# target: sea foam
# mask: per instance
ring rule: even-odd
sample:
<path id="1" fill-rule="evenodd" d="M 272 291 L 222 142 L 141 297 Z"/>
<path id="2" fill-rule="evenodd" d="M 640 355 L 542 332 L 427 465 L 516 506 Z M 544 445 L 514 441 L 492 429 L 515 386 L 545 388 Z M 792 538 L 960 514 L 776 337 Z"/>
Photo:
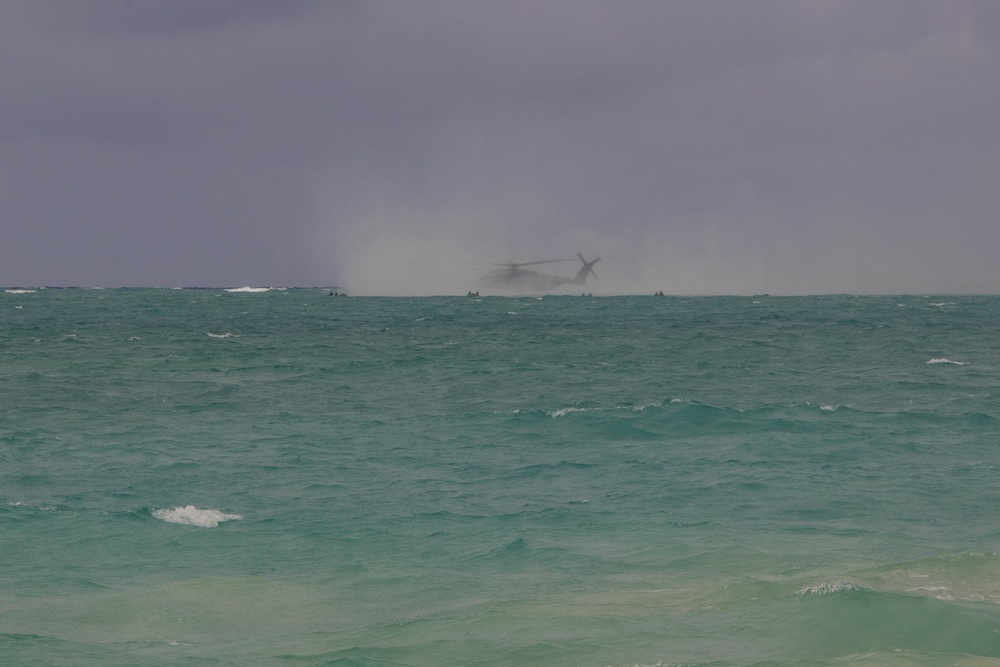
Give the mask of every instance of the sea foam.
<path id="1" fill-rule="evenodd" d="M 594 409 L 571 407 L 561 408 L 553 411 L 549 413 L 553 418 L 561 417 L 567 414 L 577 412 L 583 412 L 591 410 L 595 410 Z"/>
<path id="2" fill-rule="evenodd" d="M 200 509 L 191 504 L 183 507 L 179 506 L 171 509 L 155 509 L 151 513 L 154 517 L 170 523 L 192 525 L 202 527 L 216 527 L 221 522 L 229 520 L 239 520 L 243 518 L 240 514 L 228 514 L 216 509 Z"/>
<path id="3" fill-rule="evenodd" d="M 804 588 L 800 590 L 796 591 L 795 595 L 801 596 L 816 595 L 826 595 L 861 590 L 859 586 L 851 581 L 839 581 L 832 583 L 824 583 Z"/>

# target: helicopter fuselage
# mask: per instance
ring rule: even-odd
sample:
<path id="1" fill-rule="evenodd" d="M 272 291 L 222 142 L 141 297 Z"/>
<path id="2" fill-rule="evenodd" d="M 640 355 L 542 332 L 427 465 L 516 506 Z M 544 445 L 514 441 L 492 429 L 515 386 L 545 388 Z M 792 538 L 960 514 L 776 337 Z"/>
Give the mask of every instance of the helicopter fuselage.
<path id="1" fill-rule="evenodd" d="M 537 264 L 568 260 L 548 260 L 540 262 L 530 262 L 523 264 L 509 263 L 503 268 L 496 269 L 483 276 L 480 282 L 483 287 L 515 291 L 523 293 L 535 293 L 552 291 L 563 285 L 584 285 L 589 274 L 594 274 L 592 266 L 599 261 L 599 256 L 590 262 L 586 261 L 579 252 L 578 257 L 583 265 L 573 278 L 569 278 L 547 274 L 521 267 L 527 264 Z"/>

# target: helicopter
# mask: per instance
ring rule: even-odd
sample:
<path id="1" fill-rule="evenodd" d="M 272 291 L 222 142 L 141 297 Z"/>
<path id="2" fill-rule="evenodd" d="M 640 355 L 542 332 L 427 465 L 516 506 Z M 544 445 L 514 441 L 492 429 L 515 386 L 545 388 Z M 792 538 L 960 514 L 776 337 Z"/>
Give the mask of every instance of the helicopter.
<path id="1" fill-rule="evenodd" d="M 574 259 L 562 259 L 542 260 L 518 263 L 514 262 L 499 263 L 494 265 L 504 267 L 492 270 L 481 278 L 480 283 L 484 288 L 492 288 L 512 290 L 520 292 L 534 293 L 551 291 L 563 285 L 583 285 L 589 275 L 597 276 L 593 269 L 594 264 L 600 261 L 600 256 L 589 262 L 578 251 L 577 256 L 582 265 L 574 277 L 569 278 L 543 273 L 522 267 L 534 265 L 575 261 Z"/>

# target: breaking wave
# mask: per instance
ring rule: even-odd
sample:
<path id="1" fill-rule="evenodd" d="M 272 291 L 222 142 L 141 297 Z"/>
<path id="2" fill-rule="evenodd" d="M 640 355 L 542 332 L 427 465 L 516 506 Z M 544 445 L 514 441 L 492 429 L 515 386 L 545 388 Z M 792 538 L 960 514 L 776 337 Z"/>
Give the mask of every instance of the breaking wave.
<path id="1" fill-rule="evenodd" d="M 226 513 L 216 509 L 200 509 L 191 504 L 186 506 L 180 506 L 170 509 L 154 509 L 151 513 L 154 517 L 170 523 L 192 525 L 202 527 L 217 527 L 220 522 L 231 520 L 241 520 L 243 515 Z"/>
<path id="2" fill-rule="evenodd" d="M 838 581 L 833 583 L 824 583 L 807 587 L 796 591 L 795 595 L 801 596 L 814 595 L 826 595 L 852 591 L 858 591 L 862 589 L 851 581 Z"/>

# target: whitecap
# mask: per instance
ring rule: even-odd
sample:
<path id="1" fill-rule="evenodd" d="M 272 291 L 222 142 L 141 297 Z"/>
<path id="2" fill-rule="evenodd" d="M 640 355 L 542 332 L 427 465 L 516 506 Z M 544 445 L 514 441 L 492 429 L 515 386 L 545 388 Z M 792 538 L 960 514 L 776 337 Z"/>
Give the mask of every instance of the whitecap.
<path id="1" fill-rule="evenodd" d="M 11 294 L 27 294 L 34 293 L 37 291 L 33 289 L 19 289 L 15 288 L 13 289 L 6 289 L 5 292 Z"/>
<path id="2" fill-rule="evenodd" d="M 245 287 L 233 288 L 228 288 L 224 290 L 227 292 L 237 292 L 252 293 L 265 292 L 270 291 L 271 288 L 267 287 L 259 287 L 243 286 Z"/>
<path id="3" fill-rule="evenodd" d="M 642 404 L 633 406 L 629 406 L 628 409 L 635 412 L 639 412 L 643 411 L 648 408 L 662 407 L 662 402 L 652 402 L 654 403 Z"/>
<path id="4" fill-rule="evenodd" d="M 216 527 L 221 522 L 229 520 L 239 520 L 243 518 L 240 514 L 228 514 L 216 509 L 200 509 L 191 504 L 183 507 L 179 506 L 171 509 L 155 509 L 151 513 L 154 517 L 170 523 L 192 525 L 202 527 Z"/>
<path id="5" fill-rule="evenodd" d="M 827 404 L 828 405 L 821 405 L 820 408 L 821 411 L 826 411 L 835 412 L 838 408 L 840 406 Z"/>
<path id="6" fill-rule="evenodd" d="M 549 413 L 553 418 L 561 417 L 569 413 L 576 412 L 582 412 L 588 410 L 585 408 L 569 407 L 558 409 Z"/>
<path id="7" fill-rule="evenodd" d="M 795 595 L 803 596 L 808 595 L 823 595 L 839 593 L 849 591 L 857 591 L 862 590 L 856 584 L 850 581 L 839 581 L 832 583 L 824 583 L 804 588 L 796 592 Z"/>
<path id="8" fill-rule="evenodd" d="M 37 505 L 32 505 L 21 501 L 7 502 L 6 505 L 9 507 L 24 507 L 35 510 L 46 511 L 58 511 L 55 506 Z"/>
<path id="9" fill-rule="evenodd" d="M 635 405 L 626 405 L 610 407 L 570 407 L 562 408 L 545 412 L 553 418 L 565 416 L 566 414 L 580 412 L 599 412 L 625 410 L 635 412 L 641 412 L 648 408 L 662 407 L 662 402 L 656 402 L 652 403 Z"/>
<path id="10" fill-rule="evenodd" d="M 217 334 L 209 332 L 205 332 L 209 337 L 222 339 L 226 338 L 235 337 L 239 337 L 235 334 L 231 333 Z"/>
<path id="11" fill-rule="evenodd" d="M 964 365 L 968 365 L 968 362 L 957 361 L 944 358 L 932 358 L 925 363 L 930 364 L 948 364 L 964 366 Z"/>

